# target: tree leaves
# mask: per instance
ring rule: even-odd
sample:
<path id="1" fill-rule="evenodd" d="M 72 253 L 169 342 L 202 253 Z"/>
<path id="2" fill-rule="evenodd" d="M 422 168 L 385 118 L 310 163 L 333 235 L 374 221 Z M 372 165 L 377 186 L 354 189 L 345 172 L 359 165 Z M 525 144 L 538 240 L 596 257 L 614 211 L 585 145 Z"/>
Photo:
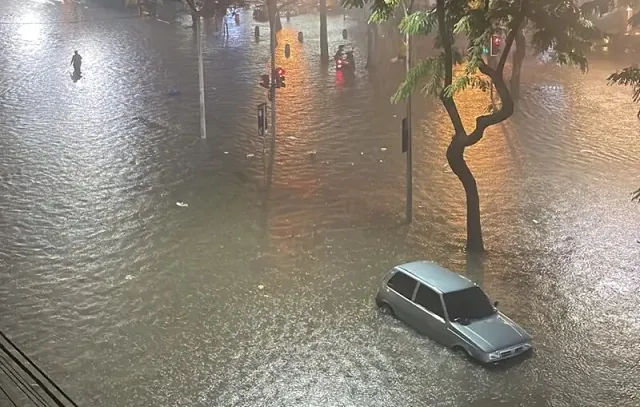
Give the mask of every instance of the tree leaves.
<path id="1" fill-rule="evenodd" d="M 427 11 L 420 11 L 414 12 L 402 19 L 399 28 L 402 33 L 413 35 L 430 35 L 437 26 L 437 20 L 435 12 L 435 9 Z"/>
<path id="2" fill-rule="evenodd" d="M 403 0 L 341 0 L 341 5 L 345 8 L 363 8 L 367 5 L 369 5 L 371 16 L 369 22 L 374 23 L 379 23 L 387 21 L 393 17 L 395 10 L 403 4 Z"/>
<path id="3" fill-rule="evenodd" d="M 487 80 L 478 76 L 477 69 L 480 63 L 484 63 L 485 51 L 494 33 L 510 33 L 517 22 L 516 16 L 524 12 L 526 20 L 530 22 L 533 31 L 532 45 L 539 52 L 552 50 L 557 62 L 561 64 L 573 65 L 585 72 L 588 67 L 585 55 L 602 35 L 583 15 L 588 10 L 602 12 L 611 8 L 613 0 L 593 0 L 579 7 L 576 0 L 530 0 L 526 9 L 521 9 L 524 0 L 446 0 L 446 31 L 450 35 L 449 42 L 453 43 L 453 34 L 464 35 L 470 40 L 464 56 L 454 50 L 453 65 L 465 64 L 465 72 L 458 76 L 445 90 L 444 94 L 448 97 L 470 87 L 488 89 Z M 422 60 L 409 72 L 392 99 L 397 102 L 403 99 L 418 87 L 426 95 L 439 96 L 443 89 L 443 61 L 441 57 Z M 429 9 L 413 12 L 403 18 L 399 26 L 401 32 L 412 36 L 436 33 L 434 44 L 436 48 L 442 48 L 435 7 Z M 398 8 L 406 7 L 405 0 L 342 0 L 341 4 L 346 7 L 370 7 L 372 13 L 370 21 L 378 23 L 391 20 Z M 640 1 L 640 0 L 618 0 L 615 4 L 621 2 Z"/>
<path id="4" fill-rule="evenodd" d="M 432 58 L 427 58 L 420 61 L 408 72 L 405 78 L 391 99 L 391 103 L 397 103 L 405 99 L 420 85 L 422 85 L 421 91 L 423 95 L 437 96 L 441 92 L 443 84 L 444 62 L 442 55 L 440 57 Z"/>
<path id="5" fill-rule="evenodd" d="M 612 74 L 607 78 L 608 85 L 616 85 L 631 86 L 633 90 L 632 101 L 637 104 L 640 100 L 640 68 L 634 67 L 629 67 L 622 70 Z"/>
<path id="6" fill-rule="evenodd" d="M 476 75 L 472 76 L 468 73 L 463 74 L 455 78 L 452 84 L 444 89 L 444 93 L 446 97 L 452 97 L 456 94 L 469 88 L 474 88 L 479 89 L 484 92 L 488 91 L 492 85 L 490 80 Z"/>

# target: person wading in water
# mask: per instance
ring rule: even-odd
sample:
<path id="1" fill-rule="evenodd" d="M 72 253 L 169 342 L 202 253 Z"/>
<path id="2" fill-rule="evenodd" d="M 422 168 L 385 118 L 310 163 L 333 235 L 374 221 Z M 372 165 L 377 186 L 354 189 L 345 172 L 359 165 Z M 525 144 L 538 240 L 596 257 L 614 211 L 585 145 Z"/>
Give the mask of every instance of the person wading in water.
<path id="1" fill-rule="evenodd" d="M 79 77 L 81 76 L 81 70 L 82 58 L 78 52 L 77 49 L 72 57 L 71 64 L 74 68 L 74 76 Z"/>

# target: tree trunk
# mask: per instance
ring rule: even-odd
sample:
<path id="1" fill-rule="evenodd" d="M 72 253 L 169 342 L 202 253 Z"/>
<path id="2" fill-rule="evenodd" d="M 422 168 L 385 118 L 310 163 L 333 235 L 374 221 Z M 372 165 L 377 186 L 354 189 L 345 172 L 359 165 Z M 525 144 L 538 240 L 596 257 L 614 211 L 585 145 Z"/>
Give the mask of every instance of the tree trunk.
<path id="1" fill-rule="evenodd" d="M 522 28 L 517 33 L 515 39 L 515 50 L 512 57 L 512 74 L 510 80 L 510 90 L 512 98 L 515 99 L 519 98 L 521 86 L 521 72 L 526 53 L 526 39 Z"/>
<path id="2" fill-rule="evenodd" d="M 280 14 L 278 11 L 275 17 L 276 21 L 275 22 L 276 32 L 281 31 L 283 28 L 281 20 Z"/>
<path id="3" fill-rule="evenodd" d="M 479 197 L 477 185 L 475 178 L 466 163 L 464 156 L 467 140 L 466 134 L 456 134 L 452 139 L 447 150 L 446 154 L 449 165 L 453 172 L 458 177 L 464 188 L 466 196 L 467 216 L 467 245 L 466 247 L 468 252 L 483 252 L 484 248 L 480 214 Z"/>
<path id="4" fill-rule="evenodd" d="M 372 56 L 374 47 L 374 34 L 372 24 L 367 24 L 367 50 L 366 63 L 365 68 L 371 69 L 375 68 L 374 67 Z"/>
<path id="5" fill-rule="evenodd" d="M 329 61 L 328 43 L 327 22 L 327 0 L 320 0 L 320 33 L 321 63 L 327 65 Z"/>

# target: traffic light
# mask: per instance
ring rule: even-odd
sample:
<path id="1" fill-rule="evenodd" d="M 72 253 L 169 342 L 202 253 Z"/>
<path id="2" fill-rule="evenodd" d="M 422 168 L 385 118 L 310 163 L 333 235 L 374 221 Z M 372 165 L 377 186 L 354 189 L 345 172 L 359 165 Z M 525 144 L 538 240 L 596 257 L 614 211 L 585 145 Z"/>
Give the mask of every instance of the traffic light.
<path id="1" fill-rule="evenodd" d="M 276 87 L 278 88 L 282 88 L 286 87 L 285 80 L 285 71 L 283 68 L 279 67 L 275 70 L 274 74 L 276 81 Z"/>
<path id="2" fill-rule="evenodd" d="M 503 42 L 502 38 L 498 35 L 493 34 L 491 37 L 490 52 L 490 56 L 499 56 L 502 50 Z"/>
<path id="3" fill-rule="evenodd" d="M 261 79 L 260 86 L 261 86 L 267 89 L 269 89 L 271 88 L 270 83 L 270 77 L 268 74 L 264 74 L 260 76 L 260 81 Z"/>

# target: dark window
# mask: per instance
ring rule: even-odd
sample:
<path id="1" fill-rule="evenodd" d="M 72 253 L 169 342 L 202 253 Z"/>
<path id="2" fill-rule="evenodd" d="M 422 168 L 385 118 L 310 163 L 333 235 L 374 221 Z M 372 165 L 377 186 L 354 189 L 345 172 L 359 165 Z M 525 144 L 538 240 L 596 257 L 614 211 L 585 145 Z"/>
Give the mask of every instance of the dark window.
<path id="1" fill-rule="evenodd" d="M 454 322 L 459 321 L 468 321 L 486 318 L 497 312 L 483 291 L 479 287 L 475 286 L 469 288 L 444 294 L 444 301 L 447 308 L 449 319 Z"/>
<path id="2" fill-rule="evenodd" d="M 441 300 L 440 295 L 424 285 L 420 284 L 416 297 L 415 302 L 433 313 L 443 318 L 444 318 L 444 314 Z"/>
<path id="3" fill-rule="evenodd" d="M 396 272 L 391 278 L 388 283 L 389 288 L 390 287 L 403 296 L 408 299 L 411 299 L 416 285 L 416 281 L 411 277 L 401 272 Z"/>

